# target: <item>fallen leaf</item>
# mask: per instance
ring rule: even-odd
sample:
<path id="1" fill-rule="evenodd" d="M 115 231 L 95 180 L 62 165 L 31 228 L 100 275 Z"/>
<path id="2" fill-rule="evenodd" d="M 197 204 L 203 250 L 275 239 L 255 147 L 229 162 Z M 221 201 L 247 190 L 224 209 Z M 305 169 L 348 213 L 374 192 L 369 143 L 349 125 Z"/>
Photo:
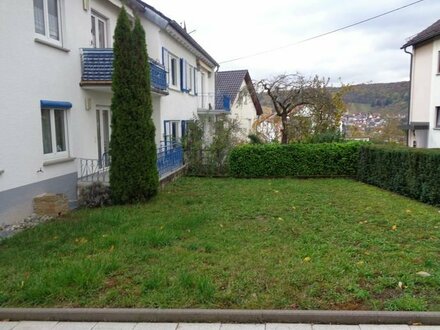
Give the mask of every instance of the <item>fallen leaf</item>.
<path id="1" fill-rule="evenodd" d="M 391 228 L 392 231 L 396 231 L 397 229 L 397 225 L 393 225 Z"/>
<path id="2" fill-rule="evenodd" d="M 427 277 L 431 276 L 431 274 L 427 272 L 423 271 L 420 271 L 416 273 L 418 275 L 422 277 Z"/>
<path id="3" fill-rule="evenodd" d="M 398 283 L 398 287 L 403 290 L 404 289 L 408 286 L 405 286 L 400 280 Z"/>
<path id="4" fill-rule="evenodd" d="M 278 216 L 278 220 L 283 221 L 283 218 L 279 217 Z"/>
<path id="5" fill-rule="evenodd" d="M 275 193 L 279 193 L 279 191 L 278 190 L 274 190 Z"/>
<path id="6" fill-rule="evenodd" d="M 112 252 L 113 252 L 114 248 L 114 245 L 112 245 L 109 251 Z"/>
<path id="7" fill-rule="evenodd" d="M 307 258 L 306 256 L 303 260 L 304 262 L 308 262 L 312 259 L 311 258 L 307 256 Z"/>
<path id="8" fill-rule="evenodd" d="M 406 209 L 405 212 L 407 213 L 411 213 L 411 210 L 410 209 Z"/>
<path id="9" fill-rule="evenodd" d="M 356 264 L 359 266 L 363 265 L 364 263 L 364 261 L 360 260 L 362 261 L 358 261 Z"/>

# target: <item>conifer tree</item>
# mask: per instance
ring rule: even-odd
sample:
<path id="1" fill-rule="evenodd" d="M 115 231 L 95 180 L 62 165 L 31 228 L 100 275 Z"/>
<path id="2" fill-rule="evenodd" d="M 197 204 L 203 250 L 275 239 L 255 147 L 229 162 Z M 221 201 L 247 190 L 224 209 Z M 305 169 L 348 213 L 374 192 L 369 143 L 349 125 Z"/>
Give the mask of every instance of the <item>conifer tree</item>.
<path id="1" fill-rule="evenodd" d="M 155 129 L 151 118 L 152 110 L 149 68 L 145 37 L 145 33 L 138 18 L 133 31 L 126 11 L 123 7 L 119 15 L 114 35 L 114 55 L 112 85 L 113 94 L 111 107 L 112 113 L 112 134 L 110 144 L 110 153 L 112 161 L 110 171 L 110 182 L 112 201 L 118 204 L 133 203 L 145 201 L 157 193 L 158 187 L 158 175 L 156 161 L 157 157 L 154 139 Z"/>

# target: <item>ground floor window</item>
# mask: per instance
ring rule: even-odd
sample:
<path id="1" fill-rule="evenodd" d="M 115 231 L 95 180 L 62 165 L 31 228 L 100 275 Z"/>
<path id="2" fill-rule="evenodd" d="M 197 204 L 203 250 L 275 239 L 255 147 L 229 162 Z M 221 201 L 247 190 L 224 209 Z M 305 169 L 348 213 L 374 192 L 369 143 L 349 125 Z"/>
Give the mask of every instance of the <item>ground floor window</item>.
<path id="1" fill-rule="evenodd" d="M 179 141 L 181 137 L 179 133 L 179 131 L 180 121 L 174 120 L 166 120 L 168 121 L 164 121 L 164 141 L 166 145 L 172 143 L 177 142 Z"/>
<path id="2" fill-rule="evenodd" d="M 437 106 L 436 109 L 436 128 L 440 128 L 440 106 Z"/>
<path id="3" fill-rule="evenodd" d="M 41 108 L 42 133 L 43 145 L 43 149 L 44 155 L 49 156 L 60 157 L 67 156 L 68 152 L 67 129 L 67 112 L 65 109 L 61 109 Z"/>

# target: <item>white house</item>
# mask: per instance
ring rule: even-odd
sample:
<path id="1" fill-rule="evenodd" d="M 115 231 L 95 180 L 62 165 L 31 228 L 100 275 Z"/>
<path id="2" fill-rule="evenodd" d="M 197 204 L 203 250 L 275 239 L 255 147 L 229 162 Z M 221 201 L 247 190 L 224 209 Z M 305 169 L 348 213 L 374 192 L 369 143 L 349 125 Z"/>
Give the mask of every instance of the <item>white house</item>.
<path id="1" fill-rule="evenodd" d="M 243 134 L 243 138 L 246 138 L 252 132 L 252 127 L 259 115 L 263 113 L 262 108 L 255 90 L 250 76 L 248 70 L 235 70 L 233 71 L 225 71 L 217 72 L 215 84 L 217 98 L 216 99 L 216 108 L 221 109 L 230 108 L 229 112 L 230 118 L 238 121 Z"/>
<path id="2" fill-rule="evenodd" d="M 62 193 L 67 195 L 73 207 L 76 201 L 78 179 L 92 172 L 103 173 L 108 163 L 107 155 L 111 133 L 111 86 L 113 33 L 122 3 L 118 0 L 31 0 L 25 1 L 0 1 L 0 38 L 2 47 L 0 57 L 0 224 L 17 222 L 32 212 L 32 198 L 41 193 Z M 156 140 L 158 147 L 179 139 L 185 132 L 187 121 L 192 119 L 201 110 L 209 108 L 209 99 L 215 94 L 215 74 L 218 64 L 180 25 L 152 7 L 139 0 L 129 0 L 127 8 L 131 16 L 138 15 L 145 29 L 150 61 L 153 103 L 153 120 L 156 127 Z"/>
<path id="3" fill-rule="evenodd" d="M 440 148 L 440 33 L 440 20 L 413 37 L 401 47 L 411 56 L 411 64 L 410 77 L 411 81 L 410 100 L 407 129 L 408 133 L 408 146 L 424 148 Z"/>

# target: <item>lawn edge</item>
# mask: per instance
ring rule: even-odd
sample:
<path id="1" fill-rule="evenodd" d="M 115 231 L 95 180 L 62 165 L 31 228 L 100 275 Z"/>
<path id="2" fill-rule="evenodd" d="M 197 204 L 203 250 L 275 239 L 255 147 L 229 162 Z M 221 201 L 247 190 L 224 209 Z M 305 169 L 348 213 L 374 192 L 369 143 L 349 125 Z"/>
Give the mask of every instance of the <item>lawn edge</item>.
<path id="1" fill-rule="evenodd" d="M 0 320 L 19 321 L 65 321 L 88 322 L 201 322 L 212 323 L 216 322 L 227 323 L 311 323 L 334 324 L 409 324 L 440 325 L 440 312 L 362 311 L 295 310 L 258 310 L 178 309 L 106 308 L 102 309 L 98 308 L 0 308 Z"/>

